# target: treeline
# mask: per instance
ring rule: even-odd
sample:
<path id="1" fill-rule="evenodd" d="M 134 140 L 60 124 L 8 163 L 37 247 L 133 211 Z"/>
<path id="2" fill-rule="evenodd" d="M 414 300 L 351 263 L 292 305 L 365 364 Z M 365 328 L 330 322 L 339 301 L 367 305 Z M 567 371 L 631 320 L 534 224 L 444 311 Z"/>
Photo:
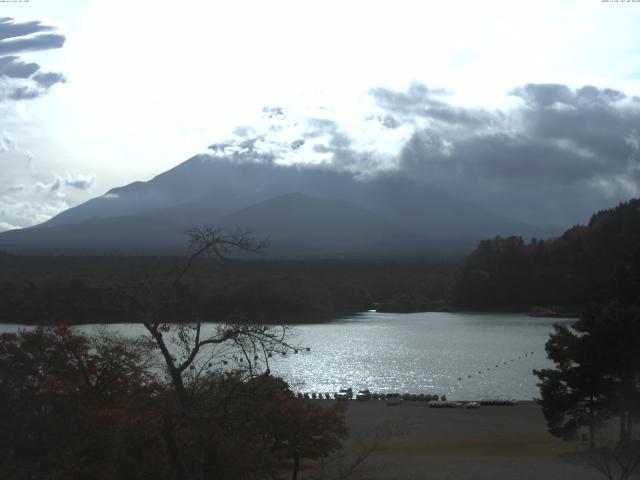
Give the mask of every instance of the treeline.
<path id="1" fill-rule="evenodd" d="M 526 244 L 521 237 L 499 238 L 482 241 L 477 248 L 465 261 L 458 271 L 453 294 L 454 305 L 458 307 L 482 309 L 505 308 L 517 309 L 554 306 L 563 311 L 578 311 L 585 305 L 617 298 L 624 303 L 637 303 L 640 290 L 640 199 L 635 199 L 608 210 L 601 211 L 593 215 L 587 226 L 576 226 L 565 232 L 562 236 L 544 241 L 534 239 Z"/>
<path id="2" fill-rule="evenodd" d="M 294 322 L 319 321 L 340 315 L 376 308 L 389 311 L 415 311 L 447 308 L 450 303 L 456 264 L 401 260 L 395 261 L 273 261 L 259 258 L 251 261 L 229 260 L 222 265 L 209 259 L 198 262 L 180 287 L 179 297 L 170 311 L 162 312 L 170 319 L 179 321 L 197 313 L 200 319 L 225 320 L 231 317 L 250 322 Z M 168 279 L 173 279 L 184 265 L 184 258 L 165 258 L 110 256 L 90 257 L 40 257 L 0 254 L 0 321 L 37 324 L 134 321 L 141 297 L 153 301 L 154 296 L 165 290 Z"/>
<path id="3" fill-rule="evenodd" d="M 586 305 L 618 298 L 623 304 L 637 303 L 640 289 L 640 198 L 594 214 L 587 226 L 575 226 L 556 239 L 524 241 L 521 237 L 497 238 L 482 241 L 474 252 L 461 264 L 414 259 L 382 260 L 275 260 L 256 257 L 252 260 L 228 260 L 221 265 L 211 260 L 200 260 L 181 285 L 179 298 L 172 309 L 162 313 L 169 319 L 179 321 L 197 313 L 206 320 L 226 320 L 231 316 L 249 322 L 294 322 L 319 321 L 372 308 L 393 312 L 434 311 L 454 309 L 536 311 L 542 315 L 577 313 Z M 110 256 L 19 256 L 0 253 L 0 321 L 20 323 L 78 323 L 135 321 L 134 314 L 138 310 L 132 299 L 148 298 L 150 302 L 184 266 L 185 258 Z"/>

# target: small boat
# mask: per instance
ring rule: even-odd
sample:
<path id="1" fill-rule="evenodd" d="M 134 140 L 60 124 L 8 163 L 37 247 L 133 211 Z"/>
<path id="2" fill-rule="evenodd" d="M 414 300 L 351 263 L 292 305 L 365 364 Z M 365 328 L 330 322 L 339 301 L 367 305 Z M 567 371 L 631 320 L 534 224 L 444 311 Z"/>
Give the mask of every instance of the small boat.
<path id="1" fill-rule="evenodd" d="M 353 398 L 353 392 L 351 388 L 341 388 L 333 397 L 337 400 L 349 400 Z"/>
<path id="2" fill-rule="evenodd" d="M 370 391 L 367 389 L 363 389 L 358 392 L 356 396 L 356 400 L 361 401 L 366 401 L 371 399 L 372 397 Z"/>

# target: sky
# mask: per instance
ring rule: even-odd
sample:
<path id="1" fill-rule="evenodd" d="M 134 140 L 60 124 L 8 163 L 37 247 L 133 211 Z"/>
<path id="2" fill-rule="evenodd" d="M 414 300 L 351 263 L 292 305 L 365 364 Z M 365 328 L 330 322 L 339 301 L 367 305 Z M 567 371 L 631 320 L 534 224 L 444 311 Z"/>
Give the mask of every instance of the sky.
<path id="1" fill-rule="evenodd" d="M 132 181 L 147 180 L 216 144 L 216 157 L 248 150 L 256 159 L 288 164 L 319 164 L 351 172 L 363 179 L 388 172 L 400 172 L 425 185 L 438 185 L 461 198 L 537 225 L 564 227 L 587 221 L 590 213 L 640 194 L 640 2 L 604 0 L 444 2 L 414 1 L 247 1 L 219 2 L 188 0 L 179 2 L 86 0 L 51 2 L 34 0 L 0 2 L 0 231 L 35 225 L 66 209 Z"/>

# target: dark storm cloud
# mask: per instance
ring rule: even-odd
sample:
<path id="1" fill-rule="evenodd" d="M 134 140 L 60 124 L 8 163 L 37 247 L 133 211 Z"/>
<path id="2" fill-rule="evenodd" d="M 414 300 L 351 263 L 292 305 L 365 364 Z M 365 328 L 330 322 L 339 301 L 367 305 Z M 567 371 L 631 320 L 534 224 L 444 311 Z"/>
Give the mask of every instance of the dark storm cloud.
<path id="1" fill-rule="evenodd" d="M 33 80 L 39 85 L 44 88 L 47 89 L 54 85 L 58 83 L 64 83 L 66 80 L 63 74 L 56 72 L 45 72 L 47 73 L 40 72 L 33 76 Z"/>
<path id="2" fill-rule="evenodd" d="M 622 100 L 627 97 L 624 93 L 611 89 L 606 88 L 601 90 L 593 86 L 585 86 L 576 90 L 571 90 L 568 86 L 560 84 L 528 84 L 523 87 L 516 88 L 510 93 L 525 100 L 528 105 L 538 108 L 550 107 L 558 103 L 562 103 L 575 106 L 582 105 L 591 105 L 596 104 L 603 105 Z"/>
<path id="3" fill-rule="evenodd" d="M 303 146 L 305 142 L 305 140 L 303 139 L 298 139 L 294 141 L 293 141 L 290 146 L 292 150 L 296 150 Z"/>
<path id="4" fill-rule="evenodd" d="M 0 57 L 0 76 L 3 76 L 15 78 L 29 78 L 40 69 L 39 65 L 35 63 L 28 63 L 24 62 L 15 56 L 7 56 L 5 57 Z"/>
<path id="5" fill-rule="evenodd" d="M 509 112 L 474 110 L 450 106 L 435 97 L 443 93 L 417 84 L 402 93 L 384 89 L 371 90 L 377 105 L 405 124 L 414 125 L 414 132 L 399 153 L 400 168 L 411 178 L 435 184 L 501 212 L 539 223 L 562 224 L 587 214 L 590 210 L 640 194 L 640 105 L 618 90 L 588 86 L 576 89 L 556 84 L 530 84 L 513 90 L 511 94 L 521 99 L 521 104 Z"/>
<path id="6" fill-rule="evenodd" d="M 65 39 L 64 35 L 56 34 L 41 34 L 29 38 L 25 38 L 0 41 L 0 55 L 30 52 L 61 48 L 64 44 L 66 39 Z"/>
<path id="7" fill-rule="evenodd" d="M 379 119 L 385 128 L 396 128 L 402 123 L 413 123 L 417 118 L 429 119 L 451 125 L 466 127 L 486 126 L 494 121 L 494 114 L 482 109 L 467 109 L 453 106 L 437 98 L 447 95 L 447 91 L 442 89 L 431 89 L 422 84 L 415 83 L 410 86 L 406 92 L 399 92 L 384 88 L 374 88 L 369 91 L 378 105 L 389 113 Z"/>
<path id="8" fill-rule="evenodd" d="M 0 17 L 0 40 L 4 40 L 10 38 L 20 37 L 41 32 L 54 30 L 54 28 L 49 26 L 44 25 L 39 21 L 32 21 L 19 23 L 15 23 L 14 19 L 10 17 Z"/>
<path id="9" fill-rule="evenodd" d="M 371 89 L 370 93 L 381 107 L 388 111 L 403 115 L 420 115 L 425 105 L 429 106 L 440 105 L 443 103 L 432 97 L 446 95 L 447 91 L 443 89 L 430 89 L 426 85 L 418 83 L 413 83 L 406 92 L 398 91 L 380 87 Z"/>
<path id="10" fill-rule="evenodd" d="M 382 126 L 389 129 L 393 129 L 397 128 L 401 126 L 401 122 L 400 122 L 392 115 L 388 114 L 383 116 L 379 116 L 378 119 Z"/>
<path id="11" fill-rule="evenodd" d="M 11 17 L 1 17 L 0 22 L 0 55 L 5 55 L 0 58 L 0 101 L 7 99 L 16 100 L 27 100 L 35 98 L 45 93 L 54 85 L 65 81 L 64 75 L 58 72 L 42 72 L 39 64 L 26 62 L 14 54 L 61 48 L 65 41 L 64 35 L 57 33 L 40 33 L 55 30 L 54 27 L 48 26 L 36 21 L 17 23 Z"/>
<path id="12" fill-rule="evenodd" d="M 625 101 L 626 95 L 619 91 L 588 86 L 573 90 L 563 85 L 527 85 L 512 92 L 516 96 L 524 100 L 524 107 L 520 112 L 524 128 L 528 134 L 539 141 L 552 140 L 566 142 L 588 155 L 598 157 L 609 168 L 619 168 L 626 165 L 630 154 L 629 139 L 640 126 L 640 111 Z"/>
<path id="13" fill-rule="evenodd" d="M 7 88 L 3 89 L 0 89 L 0 99 L 23 100 L 28 100 L 36 98 L 41 95 L 41 91 L 38 89 L 30 86 L 24 85 L 13 85 L 9 84 Z"/>

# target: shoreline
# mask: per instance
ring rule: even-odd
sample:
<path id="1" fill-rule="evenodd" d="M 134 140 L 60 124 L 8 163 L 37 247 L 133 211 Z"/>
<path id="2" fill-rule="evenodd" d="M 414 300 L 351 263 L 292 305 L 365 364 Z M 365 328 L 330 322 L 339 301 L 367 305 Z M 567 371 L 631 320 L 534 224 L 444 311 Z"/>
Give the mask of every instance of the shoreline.
<path id="1" fill-rule="evenodd" d="M 408 311 L 375 310 L 371 309 L 351 312 L 338 312 L 333 315 L 308 316 L 292 314 L 284 314 L 277 316 L 281 321 L 273 321 L 267 318 L 264 322 L 252 321 L 240 322 L 245 324 L 286 325 L 300 325 L 327 324 L 348 317 L 366 313 L 415 314 L 440 313 L 492 315 L 520 315 L 535 318 L 548 318 L 569 319 L 578 318 L 580 314 L 573 312 L 563 312 L 542 314 L 515 309 L 479 310 L 453 309 Z M 15 325 L 33 327 L 41 326 L 46 327 L 53 327 L 62 325 L 75 326 L 141 324 L 143 321 L 134 321 L 110 320 L 103 318 L 75 323 L 66 322 L 46 323 L 32 323 L 0 319 L 0 325 Z M 202 324 L 226 323 L 222 317 L 220 320 L 213 319 L 201 320 Z M 193 322 L 166 322 L 172 324 L 191 323 Z M 292 317 L 297 317 L 293 321 Z"/>

